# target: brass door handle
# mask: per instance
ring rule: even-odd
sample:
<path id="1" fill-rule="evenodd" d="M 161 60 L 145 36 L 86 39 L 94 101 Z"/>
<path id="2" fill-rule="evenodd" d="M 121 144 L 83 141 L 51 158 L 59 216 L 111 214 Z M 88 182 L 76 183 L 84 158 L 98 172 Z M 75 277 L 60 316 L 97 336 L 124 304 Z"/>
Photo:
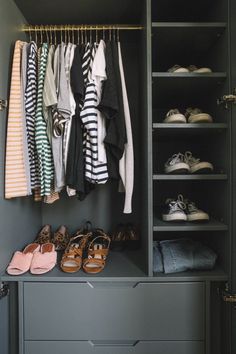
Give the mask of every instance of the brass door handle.
<path id="1" fill-rule="evenodd" d="M 0 111 L 2 111 L 7 108 L 7 100 L 1 99 L 0 100 Z"/>
<path id="2" fill-rule="evenodd" d="M 236 104 L 236 90 L 235 87 L 232 94 L 225 95 L 218 99 L 217 100 L 217 104 L 220 105 L 224 105 L 224 106 L 227 110 L 228 106 L 228 103 L 231 103 Z"/>

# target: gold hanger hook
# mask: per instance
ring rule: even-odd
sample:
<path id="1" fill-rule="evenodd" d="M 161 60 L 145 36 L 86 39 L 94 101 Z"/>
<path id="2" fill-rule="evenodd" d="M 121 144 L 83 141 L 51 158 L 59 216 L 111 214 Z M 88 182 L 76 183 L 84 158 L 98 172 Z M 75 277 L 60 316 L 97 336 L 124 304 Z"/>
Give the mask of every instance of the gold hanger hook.
<path id="1" fill-rule="evenodd" d="M 45 29 L 47 42 L 49 45 L 50 43 L 48 30 L 48 26 L 47 25 Z"/>
<path id="2" fill-rule="evenodd" d="M 40 44 L 43 44 L 43 37 L 42 26 L 39 26 L 40 34 Z"/>
<path id="3" fill-rule="evenodd" d="M 113 26 L 113 41 L 115 41 L 116 40 L 115 35 L 115 26 Z"/>
<path id="4" fill-rule="evenodd" d="M 60 30 L 61 34 L 61 44 L 63 40 L 62 30 L 62 26 Z"/>
<path id="5" fill-rule="evenodd" d="M 112 37 L 112 31 L 110 26 L 109 28 L 109 41 L 111 41 Z"/>
<path id="6" fill-rule="evenodd" d="M 119 28 L 117 28 L 117 42 L 121 42 L 120 41 Z"/>
<path id="7" fill-rule="evenodd" d="M 67 28 L 68 38 L 69 43 L 73 42 L 71 40 L 70 31 L 70 27 L 68 24 Z"/>
<path id="8" fill-rule="evenodd" d="M 29 37 L 30 43 L 32 40 L 32 38 L 31 27 L 29 27 Z"/>
<path id="9" fill-rule="evenodd" d="M 90 26 L 90 39 L 89 40 L 91 44 L 92 42 L 92 30 Z"/>
<path id="10" fill-rule="evenodd" d="M 105 42 L 105 27 L 104 25 L 102 30 L 103 32 L 103 36 L 102 37 Z"/>
<path id="11" fill-rule="evenodd" d="M 96 43 L 98 43 L 98 27 L 96 25 Z"/>
<path id="12" fill-rule="evenodd" d="M 54 41 L 55 47 L 57 44 L 57 39 L 56 26 L 54 26 Z"/>
<path id="13" fill-rule="evenodd" d="M 54 44 L 53 43 L 52 32 L 52 28 L 53 27 L 49 26 L 50 40 L 50 45 Z"/>
<path id="14" fill-rule="evenodd" d="M 81 44 L 80 43 L 80 28 L 78 28 L 77 31 L 77 45 Z"/>
<path id="15" fill-rule="evenodd" d="M 38 39 L 37 30 L 37 26 L 34 26 L 35 42 L 37 44 L 38 43 Z"/>
<path id="16" fill-rule="evenodd" d="M 75 44 L 74 31 L 74 29 L 72 25 L 71 26 L 71 31 L 72 39 L 72 43 Z"/>

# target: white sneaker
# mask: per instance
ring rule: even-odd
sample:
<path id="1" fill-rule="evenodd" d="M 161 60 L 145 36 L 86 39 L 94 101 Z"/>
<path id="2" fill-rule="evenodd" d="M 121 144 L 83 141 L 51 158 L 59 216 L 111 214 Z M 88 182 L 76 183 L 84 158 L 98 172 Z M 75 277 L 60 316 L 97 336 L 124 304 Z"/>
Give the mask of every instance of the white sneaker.
<path id="1" fill-rule="evenodd" d="M 188 123 L 212 123 L 213 121 L 212 117 L 207 113 L 203 113 L 199 108 L 192 108 L 190 107 L 186 109 L 185 115 L 186 119 L 187 117 Z"/>
<path id="2" fill-rule="evenodd" d="M 193 157 L 191 152 L 190 151 L 186 151 L 184 157 L 184 162 L 189 165 L 190 171 L 190 173 L 208 173 L 213 171 L 213 166 L 210 162 L 202 161 L 198 158 Z"/>
<path id="3" fill-rule="evenodd" d="M 174 73 L 189 73 L 189 69 L 184 67 L 180 67 L 182 66 L 175 64 L 177 65 L 175 65 L 167 70 L 169 71 L 167 72 Z"/>
<path id="4" fill-rule="evenodd" d="M 187 200 L 184 201 L 184 202 L 186 206 L 187 221 L 208 221 L 209 219 L 209 215 L 205 212 L 200 209 L 198 209 L 195 203 Z"/>
<path id="5" fill-rule="evenodd" d="M 188 163 L 185 160 L 185 156 L 181 153 L 177 153 L 179 154 L 175 154 L 170 158 L 169 158 L 165 164 L 164 169 L 166 174 L 173 173 L 186 173 L 190 171 L 190 167 Z"/>
<path id="6" fill-rule="evenodd" d="M 177 199 L 178 200 L 171 199 L 167 199 L 162 213 L 162 217 L 163 221 L 185 221 L 187 220 L 187 216 L 185 212 L 186 206 L 182 195 L 179 195 Z"/>
<path id="7" fill-rule="evenodd" d="M 178 109 L 172 109 L 168 111 L 165 118 L 163 122 L 166 123 L 185 123 L 187 122 L 186 117 L 182 114 L 180 113 Z"/>

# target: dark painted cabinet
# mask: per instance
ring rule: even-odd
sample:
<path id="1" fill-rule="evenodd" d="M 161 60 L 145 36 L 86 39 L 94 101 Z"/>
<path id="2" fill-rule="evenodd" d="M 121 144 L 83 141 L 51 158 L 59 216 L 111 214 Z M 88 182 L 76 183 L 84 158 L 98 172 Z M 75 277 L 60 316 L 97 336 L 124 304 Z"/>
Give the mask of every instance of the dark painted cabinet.
<path id="1" fill-rule="evenodd" d="M 195 4 L 186 0 L 99 0 L 38 1 L 16 0 L 0 0 L 0 82 L 0 98 L 8 98 L 13 43 L 16 39 L 29 40 L 28 36 L 22 30 L 23 24 L 120 24 L 139 25 L 143 30 L 120 32 L 133 131 L 135 158 L 135 180 L 132 216 L 122 214 L 124 197 L 117 192 L 117 184 L 113 182 L 98 188 L 83 202 L 63 196 L 55 205 L 37 204 L 30 198 L 4 200 L 4 168 L 0 169 L 0 262 L 1 280 L 10 284 L 10 295 L 0 302 L 0 341 L 3 345 L 1 354 L 61 354 L 69 351 L 86 354 L 234 354 L 235 327 L 231 326 L 230 317 L 235 321 L 235 311 L 231 312 L 231 305 L 224 305 L 221 298 L 221 290 L 228 284 L 229 291 L 236 289 L 231 277 L 235 272 L 235 160 L 236 142 L 235 107 L 230 103 L 227 110 L 216 100 L 232 92 L 236 84 L 236 55 L 234 43 L 235 35 L 236 6 L 232 0 L 200 0 Z M 88 218 L 94 225 L 111 231 L 117 223 L 133 221 L 140 229 L 141 249 L 130 252 L 110 252 L 105 270 L 97 276 L 88 276 L 81 271 L 72 275 L 64 274 L 57 265 L 53 271 L 43 276 L 34 276 L 29 273 L 19 276 L 9 276 L 4 272 L 13 252 L 21 249 L 28 243 L 33 241 L 41 225 L 48 223 L 55 229 L 62 223 L 67 225 L 71 234 Z M 210 271 L 196 271 L 173 274 L 153 273 L 153 241 L 173 238 L 188 238 L 202 242 L 213 249 L 218 255 L 216 267 Z M 204 224 L 184 223 L 172 224 L 161 221 L 161 207 L 166 198 L 173 197 L 182 194 L 196 201 L 210 216 L 210 221 Z M 214 166 L 214 173 L 202 175 L 168 175 L 164 173 L 164 165 L 170 156 L 178 152 L 191 151 L 195 156 L 211 161 Z M 213 116 L 213 124 L 164 124 L 163 120 L 169 108 L 177 108 L 183 111 L 189 106 L 202 108 Z M 211 67 L 212 73 L 205 74 L 173 74 L 166 71 L 175 64 L 186 66 L 193 64 L 199 67 Z M 0 111 L 1 136 L 0 141 L 0 163 L 4 166 L 5 137 L 8 111 Z"/>

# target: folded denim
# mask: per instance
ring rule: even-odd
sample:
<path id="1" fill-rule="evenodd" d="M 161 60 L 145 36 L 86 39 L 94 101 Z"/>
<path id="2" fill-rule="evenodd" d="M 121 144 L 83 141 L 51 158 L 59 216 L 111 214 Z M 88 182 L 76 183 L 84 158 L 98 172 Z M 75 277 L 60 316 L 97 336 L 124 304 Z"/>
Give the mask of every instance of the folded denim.
<path id="1" fill-rule="evenodd" d="M 180 239 L 176 240 L 167 240 L 159 242 L 159 255 L 156 250 L 158 246 L 154 245 L 154 258 L 158 258 L 159 260 L 154 259 L 155 269 L 161 269 L 159 264 L 161 260 L 163 263 L 163 270 L 166 274 L 186 271 L 189 270 L 209 270 L 214 268 L 216 262 L 217 256 L 215 252 L 206 246 L 199 242 L 188 239 Z M 159 272 L 161 270 L 155 270 Z"/>
<path id="2" fill-rule="evenodd" d="M 161 271 L 162 273 L 164 272 L 162 256 L 159 245 L 159 242 L 155 241 L 154 240 L 153 247 L 153 271 L 156 272 L 160 273 Z"/>

